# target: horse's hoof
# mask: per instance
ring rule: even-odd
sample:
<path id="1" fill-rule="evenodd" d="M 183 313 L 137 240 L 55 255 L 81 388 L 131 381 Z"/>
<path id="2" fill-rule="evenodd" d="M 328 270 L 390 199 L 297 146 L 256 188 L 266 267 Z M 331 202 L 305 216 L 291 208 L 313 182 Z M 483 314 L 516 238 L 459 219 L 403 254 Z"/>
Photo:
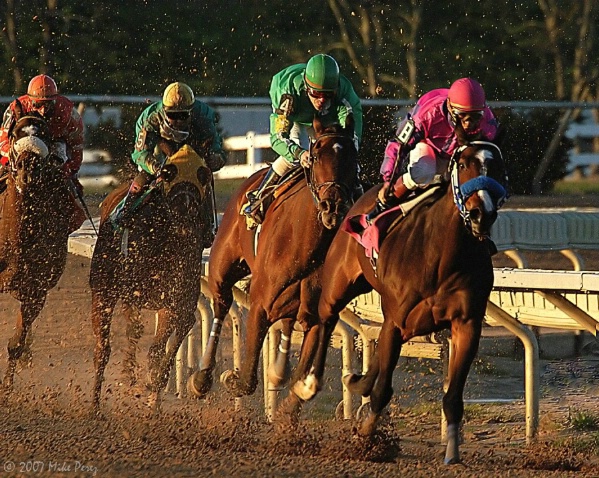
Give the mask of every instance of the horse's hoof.
<path id="1" fill-rule="evenodd" d="M 298 380 L 293 386 L 291 390 L 297 397 L 303 401 L 307 401 L 311 400 L 315 396 L 319 389 L 318 386 L 318 382 L 313 374 L 309 374 L 306 378 L 302 380 Z"/>
<path id="2" fill-rule="evenodd" d="M 375 414 L 371 409 L 370 402 L 360 405 L 356 414 L 356 420 L 358 425 L 357 430 L 358 435 L 365 437 L 372 436 L 376 428 L 377 423 L 379 415 Z"/>
<path id="3" fill-rule="evenodd" d="M 272 420 L 278 433 L 285 433 L 291 430 L 296 430 L 299 423 L 299 418 L 302 405 L 302 401 L 295 395 L 292 392 L 287 398 L 282 401 L 276 410 Z"/>
<path id="4" fill-rule="evenodd" d="M 239 398 L 244 396 L 244 394 L 241 390 L 239 386 L 239 376 L 237 372 L 233 370 L 227 370 L 222 373 L 220 377 L 220 381 L 225 387 L 234 397 Z"/>
<path id="5" fill-rule="evenodd" d="M 339 421 L 345 420 L 347 419 L 351 419 L 351 417 L 346 417 L 345 414 L 345 402 L 341 400 L 336 407 L 335 412 L 335 419 Z"/>
<path id="6" fill-rule="evenodd" d="M 150 418 L 155 418 L 159 416 L 161 412 L 161 408 L 162 402 L 160 394 L 156 392 L 149 393 L 147 400 L 147 404 L 150 410 Z"/>
<path id="7" fill-rule="evenodd" d="M 200 370 L 192 374 L 187 381 L 187 390 L 190 397 L 194 397 L 200 399 L 204 398 L 210 390 L 213 383 L 213 379 L 211 371 L 207 370 Z"/>

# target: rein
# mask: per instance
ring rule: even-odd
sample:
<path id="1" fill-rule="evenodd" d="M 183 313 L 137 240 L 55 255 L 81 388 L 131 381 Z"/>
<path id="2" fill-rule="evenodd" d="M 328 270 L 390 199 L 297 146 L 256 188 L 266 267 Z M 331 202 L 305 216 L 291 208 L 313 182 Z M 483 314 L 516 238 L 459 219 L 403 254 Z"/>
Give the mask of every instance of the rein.
<path id="1" fill-rule="evenodd" d="M 485 163 L 481 164 L 481 174 L 477 177 L 472 179 L 461 185 L 459 182 L 458 169 L 458 160 L 462 152 L 470 146 L 482 146 L 494 148 L 503 164 L 503 159 L 501 151 L 499 147 L 493 143 L 485 141 L 473 141 L 465 145 L 460 146 L 453 154 L 448 167 L 451 175 L 451 182 L 453 198 L 462 219 L 467 230 L 472 233 L 472 220 L 465 204 L 468 198 L 477 191 L 482 190 L 487 190 L 493 200 L 494 205 L 497 210 L 501 207 L 507 198 L 507 192 L 504 186 L 496 180 L 487 176 L 487 168 Z M 508 178 L 504 167 L 504 184 L 507 185 Z"/>

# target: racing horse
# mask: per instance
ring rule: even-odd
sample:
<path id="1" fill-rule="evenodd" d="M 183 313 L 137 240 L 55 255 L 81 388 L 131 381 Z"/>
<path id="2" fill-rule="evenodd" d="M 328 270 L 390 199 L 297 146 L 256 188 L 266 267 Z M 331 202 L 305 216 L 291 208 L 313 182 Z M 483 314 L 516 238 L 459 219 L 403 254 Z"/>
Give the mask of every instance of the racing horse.
<path id="1" fill-rule="evenodd" d="M 134 367 L 136 342 L 144 330 L 139 318 L 141 309 L 158 310 L 156 332 L 148 353 L 148 386 L 150 394 L 147 400 L 154 414 L 160 411 L 161 393 L 165 386 L 178 349 L 195 322 L 195 312 L 199 295 L 202 260 L 202 233 L 205 226 L 201 219 L 202 201 L 206 200 L 206 186 L 211 182 L 211 173 L 202 157 L 189 146 L 185 145 L 170 156 L 164 168 L 146 192 L 143 200 L 134 212 L 115 222 L 111 213 L 126 195 L 128 184 L 124 184 L 109 194 L 102 204 L 99 233 L 90 268 L 90 283 L 92 294 L 92 307 L 91 318 L 96 344 L 94 352 L 95 377 L 92 402 L 93 412 L 99 414 L 102 385 L 111 350 L 110 341 L 110 329 L 115 306 L 120 299 L 127 324 L 127 332 L 131 347 L 127 361 Z M 166 343 L 173 333 L 175 338 L 173 347 L 166 351 Z M 136 379 L 131 368 L 130 385 L 134 385 Z M 165 142 L 158 145 L 165 151 Z"/>
<path id="2" fill-rule="evenodd" d="M 246 324 L 244 358 L 239 371 L 227 370 L 221 376 L 221 380 L 234 396 L 251 395 L 256 390 L 258 360 L 263 341 L 270 326 L 279 320 L 284 320 L 282 338 L 287 344 L 281 343 L 274 368 L 269 369 L 270 382 L 281 385 L 288 380 L 288 343 L 295 320 L 304 328 L 304 343 L 317 338 L 310 330 L 318 320 L 316 313 L 317 293 L 320 287 L 321 265 L 334 234 L 349 209 L 357 175 L 357 152 L 353 142 L 354 132 L 353 116 L 349 114 L 344 127 L 338 124 L 324 126 L 318 118 L 313 120 L 314 138 L 310 148 L 311 166 L 306 169 L 296 169 L 300 174 L 296 181 L 281 182 L 262 224 L 255 230 L 249 230 L 244 216 L 240 213 L 246 201 L 247 192 L 254 189 L 265 174 L 265 170 L 259 171 L 245 181 L 227 206 L 210 255 L 208 282 L 213 298 L 214 320 L 210 337 L 198 371 L 191 376 L 187 388 L 198 397 L 202 397 L 210 390 L 217 346 L 223 320 L 232 304 L 234 284 L 251 273 L 250 306 Z M 297 364 L 296 370 L 303 370 L 305 363 Z"/>
<path id="3" fill-rule="evenodd" d="M 495 251 L 489 236 L 491 227 L 506 196 L 507 177 L 501 152 L 496 143 L 473 141 L 458 148 L 449 164 L 450 181 L 437 188 L 424 191 L 428 194 L 402 219 L 395 222 L 382 241 L 375 267 L 362 246 L 348 233 L 340 231 L 333 240 L 324 263 L 322 275 L 323 286 L 318 308 L 320 318 L 318 347 L 308 375 L 292 385 L 292 392 L 281 405 L 279 413 L 299 413 L 303 401 L 313 398 L 321 388 L 328 343 L 340 312 L 354 298 L 375 289 L 380 295 L 384 320 L 380 333 L 374 366 L 363 375 L 349 375 L 343 380 L 352 392 L 370 397 L 370 406 L 359 426 L 358 433 L 365 436 L 372 435 L 383 410 L 393 396 L 392 375 L 404 343 L 415 337 L 450 328 L 452 350 L 448 373 L 448 388 L 443 398 L 443 408 L 448 424 L 445 463 L 459 462 L 458 433 L 464 410 L 463 391 L 470 367 L 477 352 L 487 301 L 493 285 L 492 255 Z M 375 186 L 358 201 L 347 216 L 354 217 L 370 211 L 380 188 Z M 306 349 L 302 354 L 311 355 L 313 351 Z"/>
<path id="4" fill-rule="evenodd" d="M 17 101 L 13 126 L 9 131 L 10 152 L 7 167 L 6 189 L 0 197 L 0 291 L 10 294 L 21 303 L 15 331 L 8 344 L 8 364 L 2 385 L 8 391 L 12 389 L 17 362 L 28 355 L 28 337 L 33 323 L 43 309 L 48 291 L 56 285 L 64 270 L 67 256 L 70 215 L 70 191 L 61 169 L 62 161 L 49 152 L 49 138 L 46 121 L 35 113 L 24 113 Z"/>

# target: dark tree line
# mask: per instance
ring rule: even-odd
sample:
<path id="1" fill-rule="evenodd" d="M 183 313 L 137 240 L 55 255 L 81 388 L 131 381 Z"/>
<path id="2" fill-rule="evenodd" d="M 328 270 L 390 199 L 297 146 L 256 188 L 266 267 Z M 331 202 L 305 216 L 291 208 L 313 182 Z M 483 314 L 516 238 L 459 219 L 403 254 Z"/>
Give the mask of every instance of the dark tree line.
<path id="1" fill-rule="evenodd" d="M 0 97 L 22 94 L 30 77 L 41 72 L 52 74 L 66 94 L 158 95 L 167 83 L 178 80 L 187 82 L 199 96 L 266 97 L 271 76 L 287 64 L 304 61 L 316 52 L 332 53 L 362 98 L 415 98 L 431 88 L 446 86 L 460 76 L 476 76 L 485 87 L 489 100 L 553 100 L 596 101 L 599 96 L 599 48 L 597 37 L 599 10 L 598 0 L 527 0 L 519 2 L 504 0 L 457 1 L 429 0 L 378 1 L 374 0 L 326 0 L 294 3 L 277 0 L 223 0 L 214 3 L 203 0 L 111 0 L 107 1 L 51 0 L 7 0 L 1 3 L 3 54 L 0 59 Z M 564 147 L 551 151 L 550 138 L 564 122 L 552 115 L 550 131 L 540 150 L 552 162 Z M 377 112 L 367 135 L 389 132 L 388 114 Z M 377 145 L 383 141 L 377 135 L 369 143 Z M 562 115 L 576 116 L 577 111 L 564 111 Z"/>

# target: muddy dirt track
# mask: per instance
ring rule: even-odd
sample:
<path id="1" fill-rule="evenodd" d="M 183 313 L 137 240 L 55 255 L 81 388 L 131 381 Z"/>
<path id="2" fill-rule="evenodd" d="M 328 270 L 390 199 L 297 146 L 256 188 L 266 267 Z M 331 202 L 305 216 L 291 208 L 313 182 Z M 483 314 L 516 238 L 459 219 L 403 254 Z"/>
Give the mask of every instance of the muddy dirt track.
<path id="1" fill-rule="evenodd" d="M 107 371 L 102 404 L 103 418 L 93 418 L 90 413 L 94 342 L 90 325 L 89 263 L 87 259 L 70 255 L 66 272 L 55 290 L 51 291 L 44 311 L 35 324 L 32 367 L 19 370 L 13 395 L 4 398 L 0 407 L 0 476 L 51 476 L 172 477 L 198 476 L 321 477 L 447 477 L 546 477 L 550 476 L 599 477 L 599 422 L 595 422 L 599 416 L 599 352 L 589 340 L 583 358 L 550 358 L 542 360 L 541 389 L 542 395 L 539 439 L 534 445 L 526 445 L 523 393 L 523 366 L 517 352 L 510 353 L 511 338 L 486 337 L 466 388 L 466 399 L 484 402 L 467 404 L 461 465 L 443 466 L 444 447 L 439 443 L 442 370 L 440 362 L 402 358 L 394 383 L 395 391 L 387 421 L 370 441 L 356 437 L 351 421 L 334 421 L 334 409 L 341 398 L 338 375 L 330 371 L 327 389 L 305 408 L 301 424 L 292 434 L 280 434 L 262 417 L 260 388 L 238 413 L 233 400 L 216 384 L 208 400 L 198 401 L 167 394 L 161 417 L 151 418 L 145 403 L 145 390 L 128 388 L 120 381 L 124 351 L 124 323 L 117 318 L 112 325 L 113 353 Z M 18 303 L 7 295 L 0 295 L 0 372 L 6 369 L 6 343 L 13 331 Z M 142 378 L 153 327 L 153 315 L 147 312 L 139 356 Z M 231 365 L 230 332 L 227 324 L 222 342 L 226 369 Z M 550 350 L 556 340 L 572 340 L 568 337 L 550 337 L 540 346 Z M 339 360 L 338 351 L 331 351 L 331 368 Z M 488 399 L 505 399 L 507 403 L 484 403 Z M 552 265 L 560 258 L 541 258 Z"/>

